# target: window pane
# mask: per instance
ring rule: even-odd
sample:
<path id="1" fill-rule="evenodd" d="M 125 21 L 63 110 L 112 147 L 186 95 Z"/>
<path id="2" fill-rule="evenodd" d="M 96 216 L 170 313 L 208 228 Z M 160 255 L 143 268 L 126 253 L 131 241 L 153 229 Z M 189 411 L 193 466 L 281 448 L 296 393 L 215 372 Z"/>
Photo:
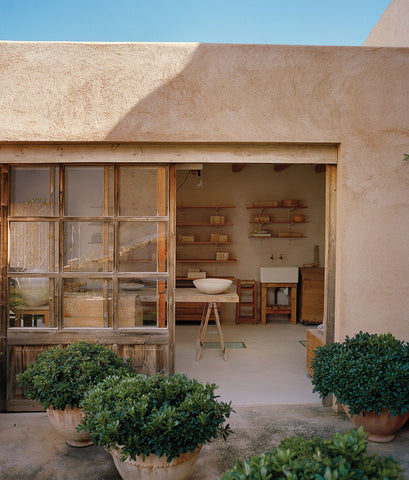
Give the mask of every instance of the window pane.
<path id="1" fill-rule="evenodd" d="M 155 326 L 165 327 L 167 323 L 167 292 L 166 281 L 161 279 L 146 279 L 136 278 L 134 279 L 123 279 L 119 280 L 118 317 L 118 326 L 121 328 L 126 328 L 144 326 Z"/>
<path id="2" fill-rule="evenodd" d="M 9 278 L 9 304 L 10 308 L 9 323 L 10 327 L 54 327 L 54 316 L 53 312 L 54 308 L 54 279 L 44 278 L 14 277 L 16 278 Z"/>
<path id="3" fill-rule="evenodd" d="M 65 172 L 65 216 L 92 217 L 113 215 L 113 167 L 104 167 L 66 167 Z"/>
<path id="4" fill-rule="evenodd" d="M 110 279 L 87 279 L 79 278 L 73 279 L 64 279 L 63 306 L 63 328 L 70 328 L 83 327 L 104 328 L 112 327 L 112 283 Z"/>
<path id="5" fill-rule="evenodd" d="M 9 267 L 9 271 L 46 272 L 53 272 L 57 271 L 58 263 L 58 237 L 56 234 L 56 224 L 52 222 L 10 222 Z"/>
<path id="6" fill-rule="evenodd" d="M 167 226 L 166 222 L 119 222 L 119 263 L 118 267 L 120 272 L 167 272 L 166 254 L 167 250 Z"/>
<path id="7" fill-rule="evenodd" d="M 11 167 L 10 190 L 10 216 L 53 216 L 58 215 L 58 168 L 54 167 Z"/>
<path id="8" fill-rule="evenodd" d="M 113 226 L 111 222 L 64 222 L 64 252 L 63 256 L 65 272 L 105 272 L 112 271 L 113 241 Z"/>
<path id="9" fill-rule="evenodd" d="M 119 171 L 119 214 L 122 216 L 166 216 L 168 211 L 167 206 L 167 167 L 152 167 L 130 166 L 122 166 Z"/>

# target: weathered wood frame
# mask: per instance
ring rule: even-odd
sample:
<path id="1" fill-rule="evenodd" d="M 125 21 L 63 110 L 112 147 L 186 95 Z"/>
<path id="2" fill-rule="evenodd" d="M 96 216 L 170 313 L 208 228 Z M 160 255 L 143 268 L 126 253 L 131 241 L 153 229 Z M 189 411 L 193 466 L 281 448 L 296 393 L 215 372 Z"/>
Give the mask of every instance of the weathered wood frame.
<path id="1" fill-rule="evenodd" d="M 1 173 L 1 231 L 0 264 L 2 280 L 6 279 L 7 245 L 8 184 L 9 168 L 6 164 L 15 165 L 24 165 L 29 161 L 30 165 L 53 164 L 63 163 L 69 165 L 79 164 L 96 165 L 105 163 L 116 164 L 160 164 L 169 165 L 169 245 L 168 290 L 170 311 L 174 316 L 175 274 L 175 215 L 176 207 L 175 172 L 177 164 L 228 163 L 244 168 L 246 164 L 315 164 L 317 169 L 325 165 L 327 169 L 326 228 L 326 264 L 324 322 L 326 326 L 326 343 L 334 339 L 335 323 L 336 202 L 337 167 L 339 152 L 339 144 L 293 144 L 243 143 L 235 144 L 225 143 L 203 144 L 102 144 L 8 144 L 0 145 Z M 81 339 L 110 344 L 114 350 L 125 355 L 134 356 L 133 346 L 160 348 L 165 355 L 160 354 L 157 366 L 164 365 L 172 374 L 174 369 L 175 341 L 174 318 L 168 317 L 168 329 L 147 328 L 132 330 L 122 329 L 116 332 L 105 329 L 81 330 Z M 7 347 L 25 345 L 41 348 L 54 342 L 63 344 L 79 339 L 70 331 L 60 331 L 57 336 L 56 329 L 36 331 L 34 337 L 30 331 L 21 331 L 19 338 L 7 337 L 8 313 L 5 307 L 7 303 L 7 281 L 2 281 L 0 293 L 1 310 L 0 315 L 0 350 L 5 353 L 0 356 L 0 410 L 4 410 L 6 405 Z M 78 158 L 85 162 L 80 164 Z"/>
<path id="2" fill-rule="evenodd" d="M 175 289 L 174 270 L 174 258 L 175 226 L 175 166 L 161 165 L 146 165 L 150 168 L 156 167 L 158 174 L 156 196 L 158 208 L 158 215 L 154 217 L 119 217 L 119 164 L 101 165 L 105 166 L 104 179 L 104 193 L 108 182 L 108 168 L 114 167 L 114 223 L 139 220 L 155 222 L 158 226 L 158 266 L 156 272 L 118 272 L 118 236 L 116 227 L 114 238 L 114 259 L 113 271 L 108 273 L 88 272 L 63 272 L 63 221 L 79 221 L 78 217 L 64 216 L 64 173 L 65 165 L 59 165 L 59 209 L 58 216 L 13 217 L 12 221 L 41 221 L 54 222 L 58 227 L 60 234 L 59 267 L 57 272 L 49 272 L 46 276 L 53 279 L 57 286 L 58 297 L 55 302 L 58 306 L 57 324 L 52 328 L 8 328 L 7 292 L 8 288 L 7 253 L 9 194 L 8 188 L 9 166 L 1 167 L 1 272 L 2 276 L 1 289 L 1 348 L 4 353 L 0 359 L 1 397 L 1 410 L 15 411 L 39 409 L 38 405 L 29 400 L 13 398 L 14 376 L 20 371 L 42 351 L 52 345 L 69 343 L 80 340 L 107 344 L 121 356 L 130 357 L 136 370 L 146 373 L 157 371 L 173 371 L 174 353 L 174 293 Z M 140 278 L 157 278 L 159 323 L 157 327 L 144 327 L 118 328 L 118 305 L 117 296 L 114 303 L 113 328 L 63 328 L 62 320 L 63 302 L 61 286 L 64 278 L 112 278 L 112 282 L 117 283 L 119 278 L 134 278 L 136 274 Z M 81 221 L 104 221 L 99 217 L 80 217 Z M 104 304 L 104 327 L 108 326 L 106 313 L 108 306 Z M 108 197 L 105 193 L 104 201 L 104 216 L 107 212 Z M 108 229 L 103 227 L 103 235 L 107 240 Z M 169 302 L 166 298 L 166 281 L 167 282 Z M 17 272 L 13 272 L 12 276 L 24 276 Z M 173 353 L 170 352 L 169 343 L 173 344 Z M 168 326 L 165 323 L 165 315 L 167 311 Z M 162 235 L 167 232 L 166 240 Z"/>

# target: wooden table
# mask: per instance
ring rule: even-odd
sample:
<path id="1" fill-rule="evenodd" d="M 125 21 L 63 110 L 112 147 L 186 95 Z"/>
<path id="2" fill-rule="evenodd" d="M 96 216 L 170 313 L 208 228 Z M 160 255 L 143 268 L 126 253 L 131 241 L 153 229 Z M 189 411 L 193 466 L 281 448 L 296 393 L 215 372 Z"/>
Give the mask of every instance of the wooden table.
<path id="1" fill-rule="evenodd" d="M 261 323 L 266 325 L 266 318 L 267 314 L 286 314 L 290 315 L 291 324 L 297 324 L 297 283 L 261 283 Z M 268 288 L 272 288 L 276 290 L 280 288 L 289 288 L 290 292 L 289 297 L 289 304 L 286 306 L 277 306 L 275 305 L 271 306 L 267 305 L 267 294 Z"/>
<path id="2" fill-rule="evenodd" d="M 213 308 L 215 316 L 215 321 L 221 347 L 222 355 L 225 361 L 227 360 L 225 348 L 218 311 L 217 306 L 218 303 L 238 303 L 239 298 L 236 292 L 231 288 L 221 294 L 215 294 L 213 295 L 201 293 L 197 288 L 176 288 L 175 302 L 205 303 L 206 304 L 202 314 L 197 341 L 197 352 L 196 361 L 199 361 L 201 354 L 211 312 Z"/>

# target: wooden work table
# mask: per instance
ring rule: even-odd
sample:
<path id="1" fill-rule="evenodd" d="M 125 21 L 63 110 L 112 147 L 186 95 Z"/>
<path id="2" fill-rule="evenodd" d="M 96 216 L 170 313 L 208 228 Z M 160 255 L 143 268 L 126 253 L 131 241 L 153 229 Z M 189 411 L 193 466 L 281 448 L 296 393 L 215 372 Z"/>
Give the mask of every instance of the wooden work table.
<path id="1" fill-rule="evenodd" d="M 206 294 L 202 293 L 196 288 L 176 288 L 175 301 L 180 302 L 205 303 L 206 305 L 203 311 L 197 339 L 197 352 L 196 361 L 200 359 L 207 327 L 212 309 L 215 315 L 215 321 L 220 343 L 222 356 L 223 356 L 224 360 L 227 360 L 225 348 L 217 306 L 218 303 L 239 303 L 239 295 L 231 288 L 225 292 L 220 294 Z"/>
<path id="2" fill-rule="evenodd" d="M 219 294 L 213 294 L 215 295 L 201 293 L 197 288 L 176 288 L 175 291 L 176 292 L 175 299 L 176 302 L 186 302 L 201 303 L 203 302 L 208 303 L 212 302 L 223 303 L 238 303 L 239 299 L 238 295 L 233 288 L 229 288 L 226 292 Z"/>

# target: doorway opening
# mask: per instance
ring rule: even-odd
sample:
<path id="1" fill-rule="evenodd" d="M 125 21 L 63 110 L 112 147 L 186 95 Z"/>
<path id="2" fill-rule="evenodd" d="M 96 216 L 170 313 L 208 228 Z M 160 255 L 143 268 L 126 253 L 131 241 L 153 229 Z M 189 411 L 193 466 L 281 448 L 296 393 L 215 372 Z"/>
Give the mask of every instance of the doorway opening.
<path id="1" fill-rule="evenodd" d="M 199 164 L 197 169 L 178 170 L 176 182 L 177 225 L 176 286 L 189 286 L 193 278 L 220 277 L 232 279 L 235 287 L 238 280 L 255 280 L 257 287 L 257 322 L 236 323 L 236 304 L 220 304 L 220 315 L 224 341 L 233 344 L 245 344 L 246 348 L 227 348 L 226 363 L 217 348 L 204 349 L 198 362 L 196 359 L 195 346 L 202 309 L 190 305 L 176 307 L 176 346 L 175 371 L 181 371 L 202 381 L 213 382 L 220 386 L 219 393 L 223 399 L 238 404 L 285 404 L 320 403 L 319 396 L 313 393 L 311 381 L 306 368 L 306 330 L 322 326 L 329 302 L 333 306 L 333 299 L 324 301 L 324 276 L 328 277 L 325 266 L 328 259 L 328 175 L 325 165 L 290 164 L 286 165 L 262 164 L 250 164 L 238 168 L 231 164 Z M 277 313 L 268 308 L 265 324 L 261 318 L 260 279 L 260 267 L 281 267 L 298 266 L 297 323 L 292 323 L 288 305 L 291 304 L 289 288 L 278 288 L 268 292 L 267 305 L 278 305 Z M 313 271 L 320 277 L 319 289 L 310 295 L 313 305 L 306 305 L 302 297 L 302 275 Z M 205 340 L 210 345 L 218 342 L 217 335 L 209 333 Z"/>

